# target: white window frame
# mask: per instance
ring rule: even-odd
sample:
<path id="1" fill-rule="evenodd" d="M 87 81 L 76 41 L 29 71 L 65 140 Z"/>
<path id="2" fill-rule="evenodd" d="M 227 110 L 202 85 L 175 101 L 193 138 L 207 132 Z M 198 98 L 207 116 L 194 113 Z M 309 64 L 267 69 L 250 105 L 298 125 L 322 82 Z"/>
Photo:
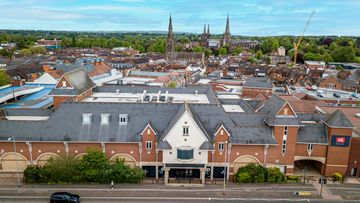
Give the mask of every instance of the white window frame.
<path id="1" fill-rule="evenodd" d="M 128 114 L 119 114 L 119 125 L 127 125 L 128 121 Z"/>
<path id="2" fill-rule="evenodd" d="M 151 150 L 152 148 L 152 141 L 146 141 L 146 148 L 147 150 Z"/>
<path id="3" fill-rule="evenodd" d="M 183 126 L 183 130 L 182 128 L 183 131 L 182 132 L 184 136 L 188 136 L 189 134 L 189 126 Z"/>
<path id="4" fill-rule="evenodd" d="M 92 117 L 92 113 L 83 113 L 82 116 L 83 120 L 82 124 L 85 125 L 90 125 L 91 123 Z"/>
<path id="5" fill-rule="evenodd" d="M 310 143 L 308 144 L 307 145 L 307 151 L 313 151 L 314 149 L 314 144 Z"/>
<path id="6" fill-rule="evenodd" d="M 62 83 L 62 87 L 65 87 L 63 88 L 67 87 L 67 83 L 66 80 L 63 80 Z"/>
<path id="7" fill-rule="evenodd" d="M 110 114 L 103 114 L 99 115 L 101 116 L 101 125 L 109 125 L 110 121 Z"/>
<path id="8" fill-rule="evenodd" d="M 218 145 L 218 150 L 220 151 L 224 151 L 225 147 L 225 142 L 219 142 Z"/>
<path id="9" fill-rule="evenodd" d="M 288 132 L 288 126 L 285 126 L 284 129 L 284 131 L 282 143 L 282 154 L 284 155 L 286 152 L 287 136 Z"/>

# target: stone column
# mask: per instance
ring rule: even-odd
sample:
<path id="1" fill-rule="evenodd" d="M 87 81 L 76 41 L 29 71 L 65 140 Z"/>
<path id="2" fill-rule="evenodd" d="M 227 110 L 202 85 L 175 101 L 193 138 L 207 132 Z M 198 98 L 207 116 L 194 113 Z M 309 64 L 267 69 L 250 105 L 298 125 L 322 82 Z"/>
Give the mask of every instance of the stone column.
<path id="1" fill-rule="evenodd" d="M 201 184 L 205 184 L 205 174 L 206 168 L 200 168 L 200 174 Z"/>
<path id="2" fill-rule="evenodd" d="M 165 168 L 164 166 L 164 184 L 167 185 L 168 183 L 169 176 L 169 172 L 170 168 Z"/>
<path id="3" fill-rule="evenodd" d="M 156 166 L 155 170 L 156 174 L 155 178 L 156 176 L 156 181 L 158 181 L 159 177 L 159 172 L 158 167 L 159 169 L 158 156 L 159 154 L 157 148 L 156 150 L 156 155 L 155 153 L 156 159 L 156 163 L 155 168 Z M 157 147 L 157 144 L 156 145 Z"/>

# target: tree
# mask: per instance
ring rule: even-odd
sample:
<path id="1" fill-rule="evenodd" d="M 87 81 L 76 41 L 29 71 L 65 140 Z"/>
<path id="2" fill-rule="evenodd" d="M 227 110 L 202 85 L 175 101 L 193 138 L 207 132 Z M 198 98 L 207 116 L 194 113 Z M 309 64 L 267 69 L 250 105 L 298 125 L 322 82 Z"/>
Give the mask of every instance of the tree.
<path id="1" fill-rule="evenodd" d="M 319 54 L 317 54 L 309 52 L 308 54 L 307 52 L 304 56 L 304 60 L 315 61 L 320 61 L 322 60 L 322 56 Z"/>
<path id="2" fill-rule="evenodd" d="M 268 65 L 272 64 L 271 63 L 271 58 L 269 56 L 265 58 L 265 63 Z"/>
<path id="3" fill-rule="evenodd" d="M 293 46 L 292 41 L 290 37 L 284 36 L 286 37 L 281 38 L 280 43 L 280 45 L 284 47 L 287 51 L 293 48 Z"/>
<path id="4" fill-rule="evenodd" d="M 263 55 L 262 51 L 260 50 L 256 52 L 255 57 L 258 59 L 260 59 Z"/>
<path id="5" fill-rule="evenodd" d="M 30 56 L 32 53 L 30 49 L 21 49 L 19 52 L 20 55 L 23 56 Z"/>
<path id="6" fill-rule="evenodd" d="M 285 176 L 280 170 L 278 167 L 271 167 L 266 169 L 267 171 L 267 182 L 274 183 L 280 183 L 285 181 Z"/>
<path id="7" fill-rule="evenodd" d="M 5 70 L 0 70 L 0 86 L 6 85 L 10 83 L 11 79 L 9 75 L 7 74 Z"/>
<path id="8" fill-rule="evenodd" d="M 234 55 L 238 55 L 243 52 L 243 48 L 242 50 L 241 46 L 237 46 L 232 50 L 232 54 Z"/>
<path id="9" fill-rule="evenodd" d="M 197 46 L 193 47 L 193 52 L 204 52 L 204 48 L 200 46 Z"/>
<path id="10" fill-rule="evenodd" d="M 34 46 L 30 48 L 31 53 L 34 54 L 46 54 L 46 48 L 41 46 Z"/>
<path id="11" fill-rule="evenodd" d="M 334 62 L 353 62 L 355 58 L 355 51 L 353 47 L 346 46 L 344 47 L 339 47 L 335 49 L 331 52 L 332 60 L 333 58 Z"/>
<path id="12" fill-rule="evenodd" d="M 218 51 L 218 55 L 226 55 L 227 53 L 227 49 L 225 47 L 221 47 Z"/>
<path id="13" fill-rule="evenodd" d="M 172 81 L 168 83 L 167 86 L 169 88 L 176 88 L 177 85 L 175 81 Z"/>

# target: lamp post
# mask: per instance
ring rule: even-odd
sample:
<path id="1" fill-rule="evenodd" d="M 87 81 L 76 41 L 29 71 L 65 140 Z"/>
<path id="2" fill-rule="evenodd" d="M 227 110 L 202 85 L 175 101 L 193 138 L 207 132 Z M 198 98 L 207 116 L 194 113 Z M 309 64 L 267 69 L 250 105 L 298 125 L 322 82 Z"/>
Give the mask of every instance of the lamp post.
<path id="1" fill-rule="evenodd" d="M 303 185 L 305 185 L 306 177 L 307 171 L 307 167 L 306 165 L 303 171 L 304 171 L 304 176 Z"/>
<path id="2" fill-rule="evenodd" d="M 9 138 L 8 137 L 8 141 L 12 141 L 11 140 L 13 141 L 14 153 L 15 153 L 16 169 L 17 181 L 18 185 L 16 186 L 21 187 L 19 172 L 18 163 L 16 148 L 15 137 L 13 136 Z"/>
<path id="3" fill-rule="evenodd" d="M 227 141 L 225 141 L 225 145 L 224 149 L 225 147 L 224 152 L 225 153 L 224 157 L 225 155 L 224 159 L 225 157 L 224 164 L 224 169 L 223 173 L 224 171 L 223 187 L 223 195 L 225 195 L 226 181 L 227 172 L 226 174 L 227 170 Z"/>

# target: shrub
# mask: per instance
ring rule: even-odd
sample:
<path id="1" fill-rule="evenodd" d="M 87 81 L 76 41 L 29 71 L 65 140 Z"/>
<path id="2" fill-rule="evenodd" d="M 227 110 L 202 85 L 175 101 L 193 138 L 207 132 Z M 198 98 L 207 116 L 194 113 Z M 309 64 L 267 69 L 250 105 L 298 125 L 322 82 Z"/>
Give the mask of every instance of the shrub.
<path id="1" fill-rule="evenodd" d="M 249 164 L 245 166 L 238 169 L 238 171 L 235 177 L 237 182 L 241 182 L 239 176 L 243 173 L 247 173 L 250 177 L 249 181 L 247 182 L 260 183 L 265 182 L 266 180 L 267 174 L 267 170 L 263 166 L 255 164 Z M 245 176 L 244 174 L 243 176 Z"/>
<path id="2" fill-rule="evenodd" d="M 300 177 L 298 176 L 291 175 L 286 177 L 288 178 L 286 179 L 288 183 L 289 182 L 299 182 L 300 181 Z"/>
<path id="3" fill-rule="evenodd" d="M 332 177 L 334 181 L 342 181 L 343 179 L 343 175 L 339 173 L 334 173 Z"/>
<path id="4" fill-rule="evenodd" d="M 84 183 L 92 182 L 97 183 L 108 183 L 112 181 L 116 183 L 140 183 L 145 176 L 144 172 L 141 168 L 135 167 L 133 168 L 125 165 L 123 160 L 118 160 L 112 164 L 107 160 L 105 154 L 97 150 L 91 149 L 87 153 L 80 161 L 72 157 L 66 157 L 54 159 L 49 159 L 46 165 L 42 167 L 28 167 L 24 172 L 25 181 L 28 183 Z"/>
<path id="5" fill-rule="evenodd" d="M 247 183 L 251 182 L 252 179 L 250 174 L 247 172 L 241 172 L 243 173 L 238 173 L 236 176 L 236 181 L 242 183 Z"/>
<path id="6" fill-rule="evenodd" d="M 281 172 L 279 168 L 275 167 L 269 167 L 271 168 L 267 168 L 267 182 L 272 183 L 279 183 L 284 182 L 285 178 L 284 174 Z"/>

